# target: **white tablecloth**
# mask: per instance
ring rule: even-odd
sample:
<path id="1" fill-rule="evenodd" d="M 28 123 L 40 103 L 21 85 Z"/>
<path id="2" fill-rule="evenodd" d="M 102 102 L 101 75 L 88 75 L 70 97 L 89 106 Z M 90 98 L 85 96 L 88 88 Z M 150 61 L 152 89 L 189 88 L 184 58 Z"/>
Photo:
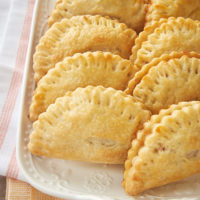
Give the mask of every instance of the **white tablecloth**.
<path id="1" fill-rule="evenodd" d="M 32 17 L 33 9 L 36 0 L 0 0 L 0 68 L 0 175 L 7 176 L 15 178 L 24 180 L 24 179 L 18 168 L 16 158 L 16 136 L 19 117 L 19 113 L 20 95 L 22 79 L 27 47 L 29 36 Z"/>

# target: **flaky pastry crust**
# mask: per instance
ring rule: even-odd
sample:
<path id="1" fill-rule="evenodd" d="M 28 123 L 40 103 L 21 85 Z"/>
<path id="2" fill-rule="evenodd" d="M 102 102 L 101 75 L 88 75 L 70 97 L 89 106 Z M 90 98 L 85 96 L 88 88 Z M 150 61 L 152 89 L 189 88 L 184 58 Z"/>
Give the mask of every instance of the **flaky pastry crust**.
<path id="1" fill-rule="evenodd" d="M 153 114 L 158 113 L 162 109 L 167 107 L 172 104 L 176 104 L 182 101 L 189 101 L 200 100 L 200 54 L 197 59 L 195 56 L 190 58 L 186 56 L 182 56 L 181 58 L 174 58 L 167 61 L 162 61 L 156 65 L 151 67 L 146 75 L 144 75 L 139 83 L 138 83 L 133 91 L 133 96 L 143 103 Z"/>
<path id="2" fill-rule="evenodd" d="M 36 155 L 65 159 L 77 160 L 100 163 L 122 164 L 126 157 L 130 144 L 131 140 L 135 137 L 135 133 L 142 128 L 144 122 L 148 120 L 150 116 L 150 112 L 146 110 L 142 104 L 123 92 L 110 88 L 88 86 L 85 88 L 78 88 L 72 92 L 67 92 L 65 96 L 57 99 L 55 103 L 49 106 L 46 112 L 42 113 L 37 121 L 33 123 L 33 131 L 30 136 L 30 141 L 28 145 L 28 148 L 30 152 Z"/>
<path id="3" fill-rule="evenodd" d="M 200 101 L 190 102 L 181 103 L 177 105 L 173 105 L 173 113 L 171 106 L 169 111 L 162 111 L 162 114 L 155 115 L 150 121 L 146 123 L 144 129 L 138 132 L 137 139 L 133 140 L 131 148 L 128 153 L 128 158 L 125 164 L 125 168 L 123 186 L 128 194 L 132 195 L 136 195 L 148 189 L 159 186 L 179 180 L 200 172 L 200 144 L 199 133 L 200 125 L 199 121 L 200 113 Z M 164 116 L 164 112 L 169 114 Z"/>
<path id="4" fill-rule="evenodd" d="M 51 27 L 54 23 L 59 21 L 63 19 L 64 18 L 69 18 L 73 16 L 79 15 L 83 15 L 87 14 L 94 15 L 108 16 L 117 19 L 121 22 L 125 23 L 126 24 L 131 28 L 137 31 L 138 32 L 142 30 L 144 26 L 145 16 L 146 12 L 147 0 L 127 0 L 125 1 L 117 0 L 66 0 L 62 0 L 58 1 L 48 20 L 49 27 Z"/>
<path id="5" fill-rule="evenodd" d="M 198 0 L 151 0 L 148 6 L 146 17 L 146 24 L 144 25 L 149 25 L 155 23 L 153 22 L 158 21 L 162 18 L 175 17 L 179 17 L 190 18 L 196 20 L 200 20 L 200 1 Z"/>
<path id="6" fill-rule="evenodd" d="M 33 60 L 33 68 L 35 72 L 35 76 L 34 77 L 37 82 L 47 73 L 49 69 L 53 68 L 57 62 L 61 61 L 64 57 L 73 55 L 76 53 L 82 53 L 88 51 L 106 51 L 114 53 L 119 55 L 124 58 L 129 58 L 131 51 L 136 35 L 135 31 L 129 28 L 124 24 L 114 20 L 99 16 L 88 16 L 75 16 L 69 19 L 64 19 L 60 22 L 53 25 L 45 34 L 40 40 L 39 44 L 37 45 Z"/>
<path id="7" fill-rule="evenodd" d="M 137 72 L 133 78 L 129 81 L 127 89 L 125 90 L 127 94 L 133 95 L 133 90 L 135 89 L 136 85 L 140 83 L 141 79 L 146 75 L 151 68 L 157 65 L 161 62 L 167 62 L 172 59 L 179 58 L 181 58 L 183 56 L 187 56 L 189 58 L 195 57 L 196 58 L 200 58 L 200 54 L 199 54 L 195 52 L 171 52 L 170 54 L 166 54 L 158 58 L 156 58 L 151 62 L 145 65 Z M 135 66 L 134 66 L 135 68 L 137 67 Z"/>
<path id="8" fill-rule="evenodd" d="M 183 52 L 190 52 L 194 51 L 200 54 L 200 45 L 199 47 L 200 39 L 200 21 L 195 21 L 191 19 L 185 19 L 181 17 L 177 18 L 172 17 L 167 19 L 161 19 L 160 21 L 156 22 L 150 26 L 147 26 L 144 30 L 144 32 L 141 32 L 136 40 L 136 45 L 132 49 L 132 54 L 131 58 L 132 62 L 136 65 L 138 69 L 141 69 L 144 65 L 149 63 L 155 58 L 171 53 L 172 51 Z"/>
<path id="9" fill-rule="evenodd" d="M 105 87 L 110 87 L 114 88 L 118 90 L 124 90 L 127 86 L 129 81 L 134 75 L 136 71 L 130 60 L 124 59 L 117 55 L 107 52 L 87 52 L 82 54 L 78 53 L 71 57 L 67 57 L 62 61 L 56 64 L 55 68 L 50 69 L 46 75 L 39 81 L 36 89 L 33 96 L 30 108 L 30 119 L 33 121 L 37 120 L 39 114 L 43 112 L 47 109 L 49 105 L 55 102 L 56 98 L 64 96 L 67 91 L 72 91 L 79 87 L 85 87 L 89 85 L 97 86 L 101 85 Z"/>

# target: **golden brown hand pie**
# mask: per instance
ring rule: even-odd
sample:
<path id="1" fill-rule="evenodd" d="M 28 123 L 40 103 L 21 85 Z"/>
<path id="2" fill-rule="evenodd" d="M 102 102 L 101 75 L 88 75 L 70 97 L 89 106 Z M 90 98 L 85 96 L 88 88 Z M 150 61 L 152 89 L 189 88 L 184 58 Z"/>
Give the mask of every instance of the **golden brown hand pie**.
<path id="1" fill-rule="evenodd" d="M 167 108 L 169 105 L 179 103 L 177 102 L 185 101 L 200 100 L 200 54 L 190 53 L 183 55 L 179 53 L 174 53 L 171 55 L 165 56 L 159 59 L 156 59 L 142 68 L 129 83 L 129 90 L 136 99 L 145 104 L 146 107 L 153 113 L 158 113 L 160 109 Z"/>
<path id="2" fill-rule="evenodd" d="M 147 26 L 144 30 L 139 36 L 136 40 L 136 45 L 132 49 L 132 54 L 131 59 L 140 70 L 144 64 L 151 62 L 155 58 L 157 58 L 165 54 L 169 54 L 173 51 L 182 52 L 189 52 L 194 51 L 200 53 L 200 36 L 199 38 L 200 32 L 200 21 L 194 21 L 190 19 L 185 19 L 180 17 L 176 18 L 171 17 L 167 19 L 162 19 L 158 22 L 156 22 L 151 26 Z"/>
<path id="3" fill-rule="evenodd" d="M 162 18 L 167 18 L 172 16 L 174 17 L 178 17 L 191 18 L 195 20 L 200 20 L 200 1 L 198 0 L 151 0 L 151 2 L 148 8 L 147 14 L 146 17 L 146 25 L 149 25 L 156 21 L 158 21 Z"/>
<path id="4" fill-rule="evenodd" d="M 67 92 L 65 96 L 57 99 L 55 103 L 49 106 L 46 112 L 42 113 L 37 121 L 33 125 L 33 132 L 31 133 L 30 140 L 28 147 L 31 152 L 36 155 L 56 158 L 77 160 L 101 163 L 107 163 L 118 164 L 123 163 L 127 155 L 127 151 L 131 141 L 135 136 L 136 131 L 142 127 L 144 122 L 148 120 L 150 116 L 150 112 L 146 110 L 143 105 L 130 96 L 121 91 L 110 88 L 88 86 L 85 88 L 79 88 L 72 92 Z"/>
<path id="5" fill-rule="evenodd" d="M 189 57 L 196 57 L 198 58 L 200 54 L 199 54 L 195 52 L 174 52 L 174 51 L 169 54 L 166 54 L 158 58 L 156 58 L 152 61 L 149 63 L 145 65 L 135 74 L 133 78 L 129 81 L 128 86 L 125 91 L 128 94 L 133 95 L 133 91 L 136 86 L 141 80 L 143 77 L 144 76 L 148 73 L 149 69 L 150 69 L 154 66 L 158 65 L 161 61 L 169 61 L 171 59 L 175 58 L 179 58 L 185 55 Z M 135 66 L 134 64 L 134 68 L 137 68 L 136 64 Z"/>
<path id="6" fill-rule="evenodd" d="M 56 65 L 53 69 L 49 70 L 47 74 L 40 80 L 35 91 L 30 108 L 30 119 L 33 121 L 37 120 L 39 114 L 45 111 L 50 104 L 54 103 L 57 97 L 64 96 L 67 91 L 72 91 L 79 87 L 84 87 L 90 85 L 96 86 L 101 85 L 105 87 L 112 87 L 119 90 L 124 90 L 127 86 L 130 79 L 135 73 L 136 71 L 130 60 L 124 59 L 117 55 L 107 52 L 89 52 L 81 54 L 79 52 L 72 57 L 67 57 L 62 61 Z"/>
<path id="7" fill-rule="evenodd" d="M 58 0 L 55 7 L 48 21 L 49 27 L 54 23 L 59 21 L 64 18 L 69 18 L 73 16 L 80 15 L 86 15 L 84 14 L 107 16 L 118 19 L 122 22 L 127 24 L 130 28 L 132 28 L 137 31 L 141 31 L 144 27 L 145 15 L 146 6 L 148 1 L 146 0 L 128 0 L 124 1 L 118 0 L 65 0 Z"/>
<path id="8" fill-rule="evenodd" d="M 69 19 L 64 19 L 60 22 L 53 25 L 45 34 L 41 39 L 36 49 L 34 56 L 34 61 L 33 68 L 35 72 L 34 80 L 38 81 L 46 74 L 49 69 L 54 67 L 56 63 L 60 61 L 67 56 L 71 56 L 76 53 L 80 53 L 88 51 L 108 51 L 119 55 L 124 58 L 128 58 L 131 53 L 131 49 L 134 44 L 136 33 L 132 29 L 128 29 L 126 25 L 115 20 L 108 19 L 100 16 L 91 16 L 76 16 Z"/>
<path id="9" fill-rule="evenodd" d="M 123 186 L 128 194 L 132 195 L 136 195 L 145 190 L 170 183 L 200 172 L 200 133 L 199 135 L 200 125 L 199 121 L 200 115 L 200 101 L 194 102 L 182 103 L 177 106 L 173 105 L 174 112 L 162 111 L 162 117 L 159 115 L 154 116 L 154 121 L 151 120 L 145 124 L 145 128 L 137 133 L 137 139 L 133 140 L 131 148 L 128 153 L 128 158 L 125 164 L 125 168 Z M 164 112 L 169 113 L 164 116 Z"/>

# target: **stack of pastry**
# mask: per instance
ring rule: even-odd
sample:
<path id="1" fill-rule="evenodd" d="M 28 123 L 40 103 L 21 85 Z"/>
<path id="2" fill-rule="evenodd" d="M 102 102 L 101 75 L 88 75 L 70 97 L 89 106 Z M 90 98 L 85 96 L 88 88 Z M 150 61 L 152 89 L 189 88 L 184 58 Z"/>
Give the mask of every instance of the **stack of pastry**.
<path id="1" fill-rule="evenodd" d="M 145 0 L 129 0 L 125 1 L 117 0 L 58 0 L 48 22 L 49 28 L 38 44 L 34 57 L 34 67 L 36 86 L 30 107 L 30 118 L 33 122 L 33 131 L 30 136 L 29 149 L 34 155 L 99 163 L 118 164 L 125 164 L 123 186 L 128 194 L 135 195 L 145 190 L 179 180 L 200 172 L 200 60 L 200 0 L 153 0 L 149 2 Z"/>

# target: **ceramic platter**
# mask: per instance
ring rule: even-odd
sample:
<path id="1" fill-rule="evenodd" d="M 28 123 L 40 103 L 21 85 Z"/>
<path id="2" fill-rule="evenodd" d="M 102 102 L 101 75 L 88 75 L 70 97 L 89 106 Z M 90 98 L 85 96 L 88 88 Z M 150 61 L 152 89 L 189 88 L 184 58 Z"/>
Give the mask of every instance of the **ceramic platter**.
<path id="1" fill-rule="evenodd" d="M 119 165 L 108 165 L 92 164 L 81 162 L 59 160 L 57 159 L 49 159 L 42 157 L 37 157 L 32 155 L 28 152 L 27 145 L 32 128 L 32 124 L 28 117 L 28 110 L 35 84 L 33 78 L 32 59 L 35 48 L 41 36 L 43 35 L 47 28 L 47 19 L 49 14 L 53 8 L 56 0 L 37 0 L 34 11 L 32 26 L 29 45 L 27 56 L 23 86 L 23 95 L 21 103 L 21 119 L 18 134 L 17 149 L 18 163 L 24 175 L 31 185 L 32 185 L 39 190 L 50 195 L 70 200 L 141 200 L 139 199 L 148 200 L 164 200 L 168 199 L 173 200 L 200 200 L 200 175 L 190 177 L 182 181 L 171 184 L 155 189 L 147 191 L 139 196 L 133 197 L 126 195 L 121 185 L 123 177 L 123 166 Z"/>

